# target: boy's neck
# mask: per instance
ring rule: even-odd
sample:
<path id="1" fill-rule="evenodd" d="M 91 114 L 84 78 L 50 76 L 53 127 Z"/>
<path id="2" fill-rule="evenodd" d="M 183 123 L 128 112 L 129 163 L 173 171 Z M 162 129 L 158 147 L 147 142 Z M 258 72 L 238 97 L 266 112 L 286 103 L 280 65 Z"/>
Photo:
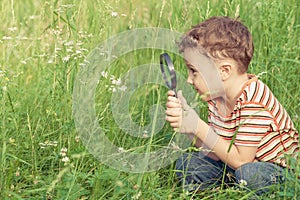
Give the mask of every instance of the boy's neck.
<path id="1" fill-rule="evenodd" d="M 249 79 L 248 74 L 246 73 L 242 74 L 240 74 L 227 80 L 225 84 L 224 82 L 225 96 L 225 98 L 221 97 L 216 100 L 217 102 L 217 106 L 220 112 L 225 115 L 230 114 L 234 109 L 234 107 L 236 103 L 237 98 L 240 96 L 245 84 Z"/>

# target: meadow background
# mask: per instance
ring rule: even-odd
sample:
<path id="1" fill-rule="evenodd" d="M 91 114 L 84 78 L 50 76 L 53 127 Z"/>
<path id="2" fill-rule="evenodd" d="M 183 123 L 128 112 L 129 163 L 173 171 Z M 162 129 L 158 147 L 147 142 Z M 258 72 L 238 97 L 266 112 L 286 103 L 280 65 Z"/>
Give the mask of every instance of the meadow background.
<path id="1" fill-rule="evenodd" d="M 300 9 L 298 0 L 269 0 L 263 1 L 251 0 L 184 0 L 154 0 L 150 1 L 136 0 L 123 1 L 119 0 L 56 0 L 52 1 L 32 0 L 1 0 L 0 5 L 0 17 L 1 21 L 0 36 L 0 124 L 0 199 L 212 199 L 247 199 L 255 196 L 254 191 L 242 190 L 236 187 L 202 191 L 196 194 L 187 195 L 177 183 L 173 165 L 151 172 L 136 174 L 122 172 L 102 164 L 89 153 L 81 142 L 72 117 L 72 93 L 74 80 L 87 55 L 101 42 L 118 33 L 136 28 L 153 27 L 167 28 L 183 33 L 193 25 L 215 15 L 238 16 L 249 28 L 254 37 L 255 53 L 250 68 L 251 73 L 260 74 L 261 79 L 266 82 L 290 114 L 298 130 L 300 130 L 300 89 L 299 85 L 300 75 Z M 124 55 L 104 73 L 97 88 L 96 107 L 99 122 L 105 124 L 107 136 L 116 144 L 123 147 L 142 146 L 147 147 L 148 143 L 141 139 L 131 138 L 119 130 L 112 117 L 110 101 L 112 93 L 121 86 L 117 79 L 126 71 L 145 62 L 154 62 L 153 50 L 145 50 Z M 141 125 L 146 124 L 149 119 L 147 109 L 159 100 L 161 105 L 164 105 L 166 88 L 149 85 L 136 91 L 130 107 L 134 119 Z M 286 183 L 259 198 L 264 199 L 300 199 L 300 185 L 295 177 L 290 177 Z M 163 143 L 163 135 L 173 131 L 166 124 L 160 137 L 155 138 L 156 144 Z M 186 74 L 182 61 L 177 61 L 176 70 Z M 293 165 L 299 174 L 300 165 L 295 161 Z M 205 116 L 205 109 L 202 109 L 200 115 Z"/>

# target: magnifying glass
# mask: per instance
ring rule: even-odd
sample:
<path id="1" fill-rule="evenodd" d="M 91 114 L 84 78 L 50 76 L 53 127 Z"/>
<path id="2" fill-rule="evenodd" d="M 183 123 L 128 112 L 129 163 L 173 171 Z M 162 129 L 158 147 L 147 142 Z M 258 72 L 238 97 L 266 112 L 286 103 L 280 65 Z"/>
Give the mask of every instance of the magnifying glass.
<path id="1" fill-rule="evenodd" d="M 173 63 L 170 57 L 167 53 L 164 53 L 160 55 L 160 66 L 162 74 L 167 86 L 170 90 L 174 91 L 175 95 L 176 98 L 177 96 L 176 88 L 177 82 L 176 74 Z"/>

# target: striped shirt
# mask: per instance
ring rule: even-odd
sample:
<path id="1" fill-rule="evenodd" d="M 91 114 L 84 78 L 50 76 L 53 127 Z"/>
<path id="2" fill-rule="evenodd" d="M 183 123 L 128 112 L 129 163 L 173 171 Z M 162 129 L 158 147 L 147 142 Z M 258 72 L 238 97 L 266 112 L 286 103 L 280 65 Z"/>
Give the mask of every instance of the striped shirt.
<path id="1" fill-rule="evenodd" d="M 296 155 L 299 151 L 298 134 L 289 115 L 284 108 L 275 97 L 267 86 L 253 75 L 249 75 L 249 81 L 244 86 L 240 95 L 235 104 L 234 110 L 229 115 L 225 116 L 219 113 L 215 101 L 211 99 L 208 103 L 209 112 L 208 119 L 209 125 L 215 129 L 216 133 L 225 139 L 230 141 L 234 140 L 234 144 L 244 146 L 257 146 L 256 156 L 255 159 L 259 161 L 272 162 L 285 167 L 287 165 L 285 157 L 285 154 Z"/>

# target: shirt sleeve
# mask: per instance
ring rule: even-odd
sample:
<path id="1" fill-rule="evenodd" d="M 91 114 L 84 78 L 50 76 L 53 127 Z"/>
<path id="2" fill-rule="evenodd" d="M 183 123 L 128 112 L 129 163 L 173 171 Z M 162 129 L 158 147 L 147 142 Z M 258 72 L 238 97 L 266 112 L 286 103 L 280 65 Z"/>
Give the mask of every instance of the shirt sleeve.
<path id="1" fill-rule="evenodd" d="M 273 118 L 268 109 L 267 109 L 263 106 L 259 104 L 253 103 L 246 103 L 248 104 L 241 105 L 240 116 L 239 124 L 236 130 L 234 143 L 237 145 L 250 146 L 259 146 L 260 143 L 262 139 L 271 129 L 271 125 L 273 122 Z"/>

